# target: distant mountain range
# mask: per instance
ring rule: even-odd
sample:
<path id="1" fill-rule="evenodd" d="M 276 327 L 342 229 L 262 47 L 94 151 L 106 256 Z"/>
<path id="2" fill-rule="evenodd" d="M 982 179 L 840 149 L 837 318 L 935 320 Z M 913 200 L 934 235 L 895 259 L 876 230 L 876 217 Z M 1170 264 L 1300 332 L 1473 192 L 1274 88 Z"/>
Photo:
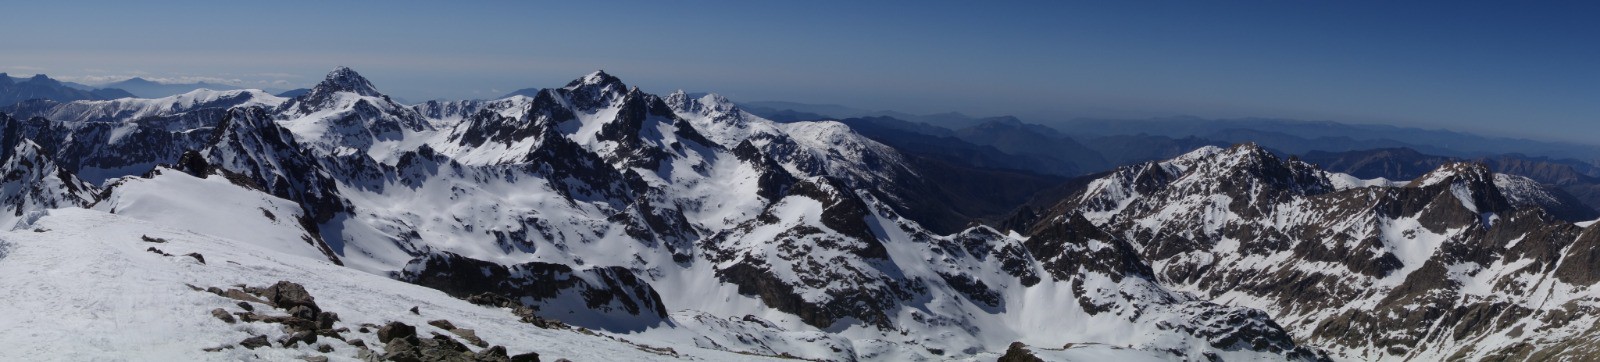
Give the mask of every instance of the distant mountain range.
<path id="1" fill-rule="evenodd" d="M 1056 131 L 1039 131 L 1043 134 L 1059 133 L 1086 145 L 1097 143 L 1094 139 L 1115 139 L 1119 142 L 1132 142 L 1140 147 L 1118 147 L 1106 144 L 1104 148 L 1138 148 L 1139 157 L 1125 157 L 1123 152 L 1103 156 L 1113 165 L 1146 159 L 1157 159 L 1173 156 L 1168 154 L 1141 155 L 1153 147 L 1165 143 L 1193 145 L 1198 144 L 1229 144 L 1253 142 L 1270 149 L 1291 153 L 1318 151 L 1333 152 L 1387 148 L 1407 148 L 1430 154 L 1458 157 L 1479 157 L 1509 154 L 1576 160 L 1600 165 L 1600 145 L 1596 145 L 1490 136 L 1447 130 L 1384 125 L 1260 118 L 1212 119 L 1193 117 L 1166 117 L 1149 119 L 1085 119 L 1040 121 L 1035 126 Z M 872 117 L 887 117 L 954 130 L 974 126 L 995 118 L 978 118 L 955 113 L 919 115 L 893 111 L 870 111 L 838 105 L 825 105 L 775 101 L 738 103 L 751 113 L 778 120 L 834 119 Z"/>
<path id="2" fill-rule="evenodd" d="M 153 81 L 138 77 L 102 85 L 104 87 L 122 89 L 141 98 L 157 98 L 182 94 L 199 89 L 222 90 L 237 90 L 246 88 L 228 84 L 203 82 L 189 83 L 166 83 Z M 262 89 L 270 93 L 285 92 L 281 89 Z"/>
<path id="3" fill-rule="evenodd" d="M 111 88 L 99 89 L 88 88 L 79 84 L 71 84 L 52 79 L 42 74 L 27 78 L 18 78 L 12 77 L 5 73 L 0 73 L 0 106 L 10 105 L 22 101 L 32 99 L 43 99 L 60 102 L 67 102 L 79 100 L 104 100 L 133 97 L 130 93 L 120 89 Z"/>

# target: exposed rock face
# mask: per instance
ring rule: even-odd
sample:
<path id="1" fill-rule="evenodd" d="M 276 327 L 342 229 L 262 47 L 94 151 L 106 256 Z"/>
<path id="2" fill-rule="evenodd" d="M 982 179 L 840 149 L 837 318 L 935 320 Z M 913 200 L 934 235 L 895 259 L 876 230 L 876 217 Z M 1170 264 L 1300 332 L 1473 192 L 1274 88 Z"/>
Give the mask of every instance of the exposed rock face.
<path id="1" fill-rule="evenodd" d="M 1129 241 L 1128 247 L 1102 247 L 1099 251 L 1126 250 L 1132 255 L 1092 257 L 1097 264 L 1117 260 L 1148 263 L 1151 275 L 1164 284 L 1220 302 L 1256 307 L 1267 312 L 1260 319 L 1285 324 L 1298 341 L 1328 348 L 1347 358 L 1484 358 L 1527 348 L 1537 350 L 1592 333 L 1560 322 L 1572 311 L 1600 301 L 1583 291 L 1598 280 L 1585 245 L 1593 239 L 1589 231 L 1558 220 L 1538 201 L 1544 191 L 1492 173 L 1482 164 L 1448 163 L 1408 183 L 1369 182 L 1321 171 L 1299 161 L 1278 159 L 1249 144 L 1226 149 L 1203 149 L 1170 161 L 1123 167 L 1082 187 L 1031 228 L 1036 232 L 1070 225 Z M 1555 340 L 1533 337 L 1529 329 L 1566 336 Z M 1565 291 L 1552 304 L 1547 298 L 1553 290 Z M 1494 335 L 1495 343 L 1481 342 Z"/>
<path id="2" fill-rule="evenodd" d="M 573 313 L 597 314 L 609 322 L 590 326 L 624 329 L 637 329 L 655 325 L 664 321 L 667 311 L 656 291 L 647 283 L 625 269 L 615 267 L 575 270 L 565 265 L 535 262 L 516 265 L 510 267 L 462 257 L 451 253 L 442 253 L 416 259 L 396 277 L 402 280 L 438 289 L 460 298 L 466 298 L 488 292 L 509 297 L 513 300 L 532 300 L 530 306 L 556 318 L 571 318 Z M 557 302 L 567 298 L 581 300 L 584 304 L 577 309 Z"/>
<path id="3" fill-rule="evenodd" d="M 1044 362 L 1043 360 L 1033 355 L 1031 351 L 1028 350 L 1026 345 L 1020 342 L 1015 342 L 1010 345 L 1005 354 L 998 358 L 997 362 Z"/>

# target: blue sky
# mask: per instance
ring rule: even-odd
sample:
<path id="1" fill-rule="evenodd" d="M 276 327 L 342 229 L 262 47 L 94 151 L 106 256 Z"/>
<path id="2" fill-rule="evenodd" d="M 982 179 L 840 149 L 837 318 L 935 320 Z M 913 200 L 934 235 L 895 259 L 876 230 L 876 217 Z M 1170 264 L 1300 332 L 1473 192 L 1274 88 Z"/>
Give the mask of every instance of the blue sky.
<path id="1" fill-rule="evenodd" d="M 138 75 L 156 79 L 229 81 L 249 86 L 285 88 L 309 86 L 336 65 L 347 65 L 365 74 L 384 92 L 408 99 L 491 98 L 521 87 L 555 87 L 595 69 L 604 69 L 650 92 L 664 93 L 676 89 L 717 92 L 738 100 L 780 100 L 926 113 L 956 111 L 979 116 L 1012 114 L 1037 122 L 1078 117 L 1251 116 L 1415 125 L 1514 136 L 1587 141 L 1600 127 L 1600 2 L 1338 2 L 1056 1 L 1022 2 L 479 2 L 458 5 L 434 2 L 86 2 L 29 2 L 5 5 L 8 20 L 0 23 L 0 71 L 18 75 L 42 73 L 70 80 L 93 81 Z"/>

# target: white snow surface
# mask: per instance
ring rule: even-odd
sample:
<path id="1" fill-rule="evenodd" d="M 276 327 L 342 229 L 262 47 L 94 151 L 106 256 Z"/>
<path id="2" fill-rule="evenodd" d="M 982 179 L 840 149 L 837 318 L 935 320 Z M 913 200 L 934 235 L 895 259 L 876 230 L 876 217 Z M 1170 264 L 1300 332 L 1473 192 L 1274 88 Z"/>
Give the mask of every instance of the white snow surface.
<path id="1" fill-rule="evenodd" d="M 227 324 L 211 316 L 210 309 L 241 311 L 234 300 L 191 289 L 184 284 L 227 289 L 236 283 L 265 287 L 283 279 L 304 285 L 323 309 L 341 315 L 336 327 L 358 328 L 361 323 L 403 322 L 418 327 L 418 333 L 441 332 L 426 322 L 444 318 L 459 327 L 472 329 L 490 344 L 505 346 L 511 354 L 539 352 L 542 359 L 568 358 L 575 361 L 680 360 L 646 351 L 611 337 L 585 335 L 570 330 L 547 330 L 518 322 L 507 309 L 480 307 L 437 291 L 243 241 L 219 238 L 94 210 L 58 209 L 31 224 L 32 228 L 0 233 L 0 291 L 0 313 L 0 360 L 190 360 L 194 361 L 291 360 L 320 353 L 305 345 L 295 348 L 231 349 L 213 353 L 200 348 L 231 344 L 260 333 L 275 338 L 283 334 L 278 325 L 259 322 Z M 698 348 L 691 345 L 671 345 L 681 358 L 714 361 L 748 361 L 766 358 Z M 333 340 L 330 360 L 353 362 L 356 348 Z M 375 334 L 354 332 L 347 334 L 381 350 Z M 140 241 L 142 234 L 169 240 L 159 244 Z M 182 254 L 199 253 L 206 258 L 204 265 Z M 162 256 L 144 250 L 153 246 L 176 256 Z M 258 311 L 284 312 L 257 304 Z M 417 306 L 422 315 L 410 314 L 409 306 Z"/>

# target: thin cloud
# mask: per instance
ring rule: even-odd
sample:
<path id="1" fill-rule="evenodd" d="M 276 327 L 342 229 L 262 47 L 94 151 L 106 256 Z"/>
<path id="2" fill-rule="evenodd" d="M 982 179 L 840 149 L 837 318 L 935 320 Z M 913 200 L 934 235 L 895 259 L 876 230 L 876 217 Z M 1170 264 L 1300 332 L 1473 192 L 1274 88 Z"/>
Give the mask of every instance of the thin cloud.
<path id="1" fill-rule="evenodd" d="M 266 72 L 268 73 L 263 73 L 243 74 L 243 76 L 251 77 L 274 78 L 300 78 L 301 76 L 297 74 L 285 73 L 280 73 Z"/>

